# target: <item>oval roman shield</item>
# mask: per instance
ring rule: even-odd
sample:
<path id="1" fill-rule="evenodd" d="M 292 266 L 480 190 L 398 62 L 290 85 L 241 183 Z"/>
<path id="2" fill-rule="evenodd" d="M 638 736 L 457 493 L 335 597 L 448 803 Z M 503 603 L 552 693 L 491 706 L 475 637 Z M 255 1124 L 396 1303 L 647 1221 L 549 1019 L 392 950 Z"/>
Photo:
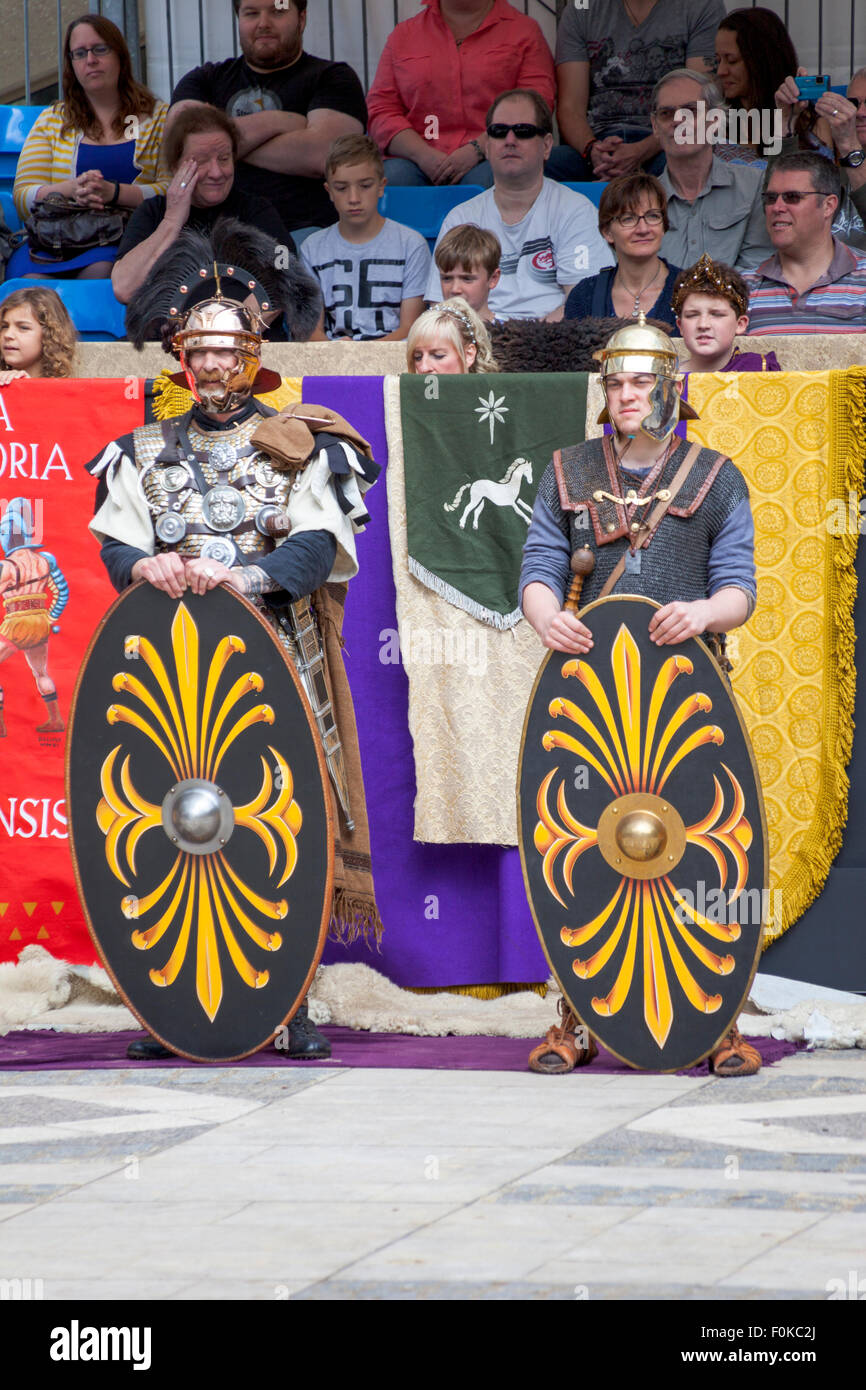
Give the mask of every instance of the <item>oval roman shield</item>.
<path id="1" fill-rule="evenodd" d="M 305 994 L 324 948 L 332 901 L 333 853 L 331 800 L 320 742 L 294 668 L 265 620 L 229 587 L 175 601 L 145 582 L 130 588 L 114 603 L 94 636 L 77 682 L 69 728 L 66 771 L 70 839 L 77 885 L 95 946 L 124 1001 L 148 1030 L 173 1051 L 197 1061 L 235 1060 L 264 1046 L 295 1011 Z"/>
<path id="2" fill-rule="evenodd" d="M 579 616 L 593 634 L 594 648 L 580 659 L 549 652 L 538 674 L 524 721 L 518 784 L 519 841 L 525 884 L 539 936 L 553 972 L 579 1020 L 615 1055 L 636 1068 L 669 1071 L 692 1065 L 711 1052 L 738 1017 L 757 965 L 769 899 L 765 817 L 760 785 L 748 735 L 723 673 L 703 642 L 693 639 L 673 647 L 656 647 L 647 632 L 656 603 L 637 597 L 609 597 L 588 606 Z"/>

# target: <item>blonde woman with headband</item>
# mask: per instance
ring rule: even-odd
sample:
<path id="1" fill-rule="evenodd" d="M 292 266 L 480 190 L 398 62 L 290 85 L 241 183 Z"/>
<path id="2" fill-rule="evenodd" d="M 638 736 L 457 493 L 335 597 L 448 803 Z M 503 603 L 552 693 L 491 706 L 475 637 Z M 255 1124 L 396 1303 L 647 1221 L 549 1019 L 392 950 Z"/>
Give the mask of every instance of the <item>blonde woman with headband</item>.
<path id="1" fill-rule="evenodd" d="M 407 371 L 421 375 L 438 374 L 491 373 L 500 370 L 494 358 L 487 329 L 477 313 L 459 296 L 437 304 L 422 314 L 411 327 L 407 341 Z"/>

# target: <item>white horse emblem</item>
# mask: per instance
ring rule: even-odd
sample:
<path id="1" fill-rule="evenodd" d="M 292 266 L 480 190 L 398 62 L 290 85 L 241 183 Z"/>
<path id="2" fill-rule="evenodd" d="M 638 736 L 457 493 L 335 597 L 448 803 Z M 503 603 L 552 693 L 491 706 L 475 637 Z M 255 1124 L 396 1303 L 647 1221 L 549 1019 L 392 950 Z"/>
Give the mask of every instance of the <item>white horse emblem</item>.
<path id="1" fill-rule="evenodd" d="M 532 508 L 518 497 L 524 478 L 532 483 L 532 462 L 525 458 L 517 458 L 512 462 L 504 478 L 497 482 L 491 479 L 478 479 L 462 486 L 451 504 L 444 504 L 444 511 L 456 511 L 464 491 L 470 490 L 469 500 L 460 519 L 459 526 L 464 529 L 469 513 L 473 512 L 473 529 L 478 529 L 478 522 L 486 500 L 499 507 L 511 507 L 527 525 L 531 522 Z"/>

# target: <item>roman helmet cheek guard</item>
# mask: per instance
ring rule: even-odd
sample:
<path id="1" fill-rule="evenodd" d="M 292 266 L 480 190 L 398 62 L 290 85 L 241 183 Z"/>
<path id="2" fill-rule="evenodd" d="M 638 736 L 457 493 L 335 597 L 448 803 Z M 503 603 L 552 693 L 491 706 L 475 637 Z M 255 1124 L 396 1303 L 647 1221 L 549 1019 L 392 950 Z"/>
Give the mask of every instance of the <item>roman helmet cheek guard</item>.
<path id="1" fill-rule="evenodd" d="M 226 300 L 219 296 L 196 304 L 181 319 L 181 326 L 172 338 L 172 350 L 179 359 L 190 390 L 204 411 L 210 414 L 219 414 L 234 411 L 250 397 L 261 363 L 261 347 L 264 324 L 260 316 L 246 305 Z M 235 355 L 235 366 L 224 369 L 217 383 L 200 365 L 197 373 L 188 361 L 192 353 L 208 349 L 230 351 Z"/>
<path id="2" fill-rule="evenodd" d="M 675 428 L 678 420 L 698 418 L 697 412 L 682 399 L 677 388 L 678 376 L 678 357 L 670 338 L 664 331 L 647 325 L 642 311 L 635 322 L 617 330 L 603 347 L 592 355 L 600 361 L 601 383 L 606 395 L 605 379 L 615 373 L 653 374 L 655 381 L 649 396 L 650 412 L 640 423 L 640 428 L 653 439 L 660 441 L 668 437 Z M 606 404 L 598 419 L 599 424 L 611 423 Z"/>

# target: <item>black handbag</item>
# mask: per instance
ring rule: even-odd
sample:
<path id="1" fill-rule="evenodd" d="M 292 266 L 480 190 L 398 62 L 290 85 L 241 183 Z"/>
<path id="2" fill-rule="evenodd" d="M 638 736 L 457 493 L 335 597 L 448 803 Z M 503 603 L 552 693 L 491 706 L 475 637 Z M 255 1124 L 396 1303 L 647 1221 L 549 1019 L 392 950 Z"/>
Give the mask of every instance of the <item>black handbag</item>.
<path id="1" fill-rule="evenodd" d="M 94 248 L 116 246 L 122 238 L 128 216 L 124 210 L 97 211 L 65 197 L 53 194 L 47 196 L 35 204 L 25 224 L 31 259 L 49 264 L 62 262 Z"/>

